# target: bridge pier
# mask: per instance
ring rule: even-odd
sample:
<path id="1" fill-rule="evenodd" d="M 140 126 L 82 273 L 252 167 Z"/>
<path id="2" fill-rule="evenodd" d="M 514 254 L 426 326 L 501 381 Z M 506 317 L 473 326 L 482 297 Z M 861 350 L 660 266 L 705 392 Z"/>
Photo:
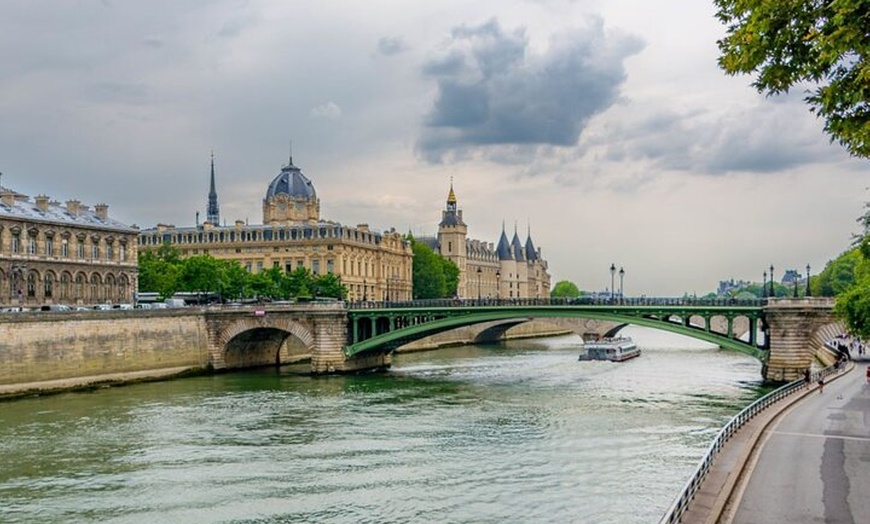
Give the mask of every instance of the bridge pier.
<path id="1" fill-rule="evenodd" d="M 763 370 L 764 379 L 774 381 L 791 381 L 801 378 L 805 369 L 810 368 L 815 359 L 826 365 L 833 363 L 834 355 L 824 347 L 824 343 L 843 331 L 843 327 L 832 314 L 833 299 L 823 298 L 804 298 L 802 299 L 770 299 L 764 309 L 768 330 L 769 355 Z"/>

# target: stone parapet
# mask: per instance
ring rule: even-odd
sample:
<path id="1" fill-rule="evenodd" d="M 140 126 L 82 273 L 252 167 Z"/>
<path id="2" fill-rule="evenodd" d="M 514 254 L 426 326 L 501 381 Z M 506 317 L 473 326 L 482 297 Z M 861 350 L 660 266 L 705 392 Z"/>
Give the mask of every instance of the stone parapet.
<path id="1" fill-rule="evenodd" d="M 769 355 L 763 371 L 765 379 L 775 381 L 789 381 L 801 378 L 805 369 L 811 368 L 816 361 L 826 364 L 830 363 L 830 354 L 824 346 L 825 333 L 838 333 L 843 331 L 842 326 L 833 314 L 833 299 L 825 298 L 804 298 L 800 299 L 771 299 L 764 308 L 770 342 Z"/>

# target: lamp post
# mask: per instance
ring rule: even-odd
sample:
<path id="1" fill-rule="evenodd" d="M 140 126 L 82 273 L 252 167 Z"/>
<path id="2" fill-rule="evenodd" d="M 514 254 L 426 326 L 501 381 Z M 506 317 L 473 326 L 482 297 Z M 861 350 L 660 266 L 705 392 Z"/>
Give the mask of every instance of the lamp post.
<path id="1" fill-rule="evenodd" d="M 363 284 L 363 302 L 366 302 L 367 300 L 367 288 L 366 279 L 364 279 Z"/>
<path id="2" fill-rule="evenodd" d="M 610 267 L 611 279 L 611 302 L 615 301 L 614 300 L 614 289 L 615 285 L 614 282 L 615 280 L 616 268 L 614 263 L 612 263 Z"/>
<path id="3" fill-rule="evenodd" d="M 497 300 L 500 300 L 500 270 L 496 270 L 497 288 L 496 293 L 497 297 Z"/>
<path id="4" fill-rule="evenodd" d="M 806 291 L 805 296 L 807 297 L 811 297 L 810 280 L 810 269 L 811 269 L 809 264 L 807 264 L 806 269 L 807 280 L 806 281 Z"/>
<path id="5" fill-rule="evenodd" d="M 798 298 L 798 281 L 796 277 L 794 280 L 793 298 Z"/>
<path id="6" fill-rule="evenodd" d="M 775 298 L 774 283 L 774 267 L 772 264 L 770 267 L 770 291 L 769 295 L 771 298 Z"/>
<path id="7" fill-rule="evenodd" d="M 619 273 L 620 281 L 619 295 L 620 301 L 624 301 L 623 286 L 623 281 L 625 273 L 624 268 L 620 267 Z"/>
<path id="8" fill-rule="evenodd" d="M 763 279 L 762 294 L 762 298 L 766 298 L 767 296 L 767 273 L 766 269 L 763 273 Z"/>
<path id="9" fill-rule="evenodd" d="M 481 275 L 482 271 L 481 267 L 478 266 L 476 271 L 477 275 L 478 293 L 478 304 L 480 303 L 481 299 Z"/>

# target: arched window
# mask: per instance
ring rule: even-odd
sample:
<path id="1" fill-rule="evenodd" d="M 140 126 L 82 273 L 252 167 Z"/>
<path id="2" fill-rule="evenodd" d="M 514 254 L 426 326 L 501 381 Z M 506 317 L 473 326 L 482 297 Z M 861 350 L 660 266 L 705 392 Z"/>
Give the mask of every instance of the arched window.
<path id="1" fill-rule="evenodd" d="M 54 290 L 54 273 L 49 272 L 44 275 L 44 294 L 45 298 L 52 298 Z"/>
<path id="2" fill-rule="evenodd" d="M 26 293 L 28 298 L 36 298 L 36 287 L 37 277 L 36 273 L 29 273 L 27 276 L 27 286 L 26 284 L 27 289 Z"/>
<path id="3" fill-rule="evenodd" d="M 70 277 L 68 273 L 63 273 L 60 278 L 60 300 L 67 300 L 70 298 L 69 293 Z"/>

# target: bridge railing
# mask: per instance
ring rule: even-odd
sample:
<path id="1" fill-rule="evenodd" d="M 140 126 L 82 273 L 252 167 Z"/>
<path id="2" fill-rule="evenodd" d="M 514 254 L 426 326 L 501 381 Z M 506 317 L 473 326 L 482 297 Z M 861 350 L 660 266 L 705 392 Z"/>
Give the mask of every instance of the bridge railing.
<path id="1" fill-rule="evenodd" d="M 732 306 L 761 307 L 767 302 L 763 299 L 741 299 L 677 297 L 626 297 L 622 298 L 598 297 L 581 297 L 577 298 L 525 298 L 503 299 L 490 298 L 472 299 L 441 299 L 398 301 L 359 301 L 346 303 L 349 309 L 417 308 L 446 307 L 512 307 L 535 306 L 574 306 L 581 305 L 604 306 L 692 306 L 696 307 L 711 306 L 734 307 Z"/>
<path id="2" fill-rule="evenodd" d="M 735 416 L 721 429 L 700 461 L 695 471 L 660 521 L 660 524 L 673 524 L 678 523 L 687 511 L 692 500 L 700 488 L 705 477 L 710 470 L 716 456 L 724 447 L 727 442 L 735 433 L 760 412 L 785 397 L 805 387 L 807 383 L 802 379 L 787 384 L 763 396 L 742 410 Z M 814 374 L 814 379 L 823 378 L 840 371 L 838 366 L 834 365 L 823 369 Z"/>

